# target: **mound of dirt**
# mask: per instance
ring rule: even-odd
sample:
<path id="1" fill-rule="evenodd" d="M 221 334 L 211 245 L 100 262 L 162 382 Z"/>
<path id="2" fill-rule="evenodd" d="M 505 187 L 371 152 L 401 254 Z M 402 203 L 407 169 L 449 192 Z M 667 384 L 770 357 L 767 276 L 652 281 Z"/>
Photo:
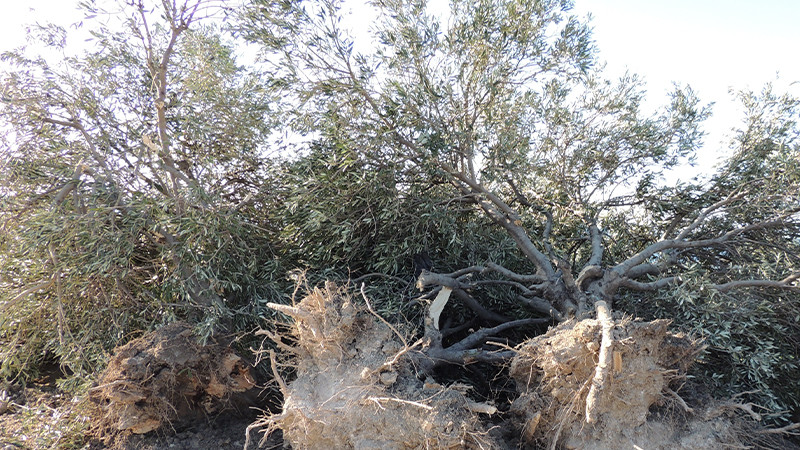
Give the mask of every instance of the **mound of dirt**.
<path id="1" fill-rule="evenodd" d="M 605 449 L 617 448 L 686 449 L 712 449 L 737 444 L 735 436 L 727 430 L 731 424 L 721 417 L 706 421 L 699 418 L 682 423 L 647 418 L 651 408 L 669 401 L 678 402 L 688 410 L 688 406 L 669 388 L 671 382 L 681 379 L 702 348 L 686 336 L 669 333 L 669 322 L 664 320 L 649 322 L 617 321 L 613 329 L 612 364 L 610 375 L 593 406 L 596 419 L 593 424 L 586 421 L 586 400 L 595 373 L 601 338 L 601 323 L 597 320 L 588 319 L 581 321 L 568 321 L 521 345 L 518 356 L 513 360 L 510 373 L 516 382 L 520 395 L 511 405 L 511 412 L 517 415 L 523 440 L 530 448 L 546 445 L 553 449 L 559 442 L 564 448 Z"/>
<path id="2" fill-rule="evenodd" d="M 409 346 L 395 329 L 356 305 L 344 290 L 328 283 L 325 290 L 315 290 L 296 306 L 270 305 L 295 319 L 292 326 L 293 342 L 287 345 L 278 335 L 270 335 L 279 347 L 292 355 L 285 364 L 293 365 L 296 378 L 287 385 L 281 381 L 284 398 L 283 413 L 265 418 L 252 426 L 269 429 L 280 428 L 286 441 L 296 448 L 349 448 L 362 449 L 385 448 L 496 448 L 474 411 L 494 412 L 492 407 L 472 403 L 459 387 L 443 387 L 430 380 L 426 383 L 417 379 L 408 355 Z"/>
<path id="3" fill-rule="evenodd" d="M 232 396 L 250 390 L 255 384 L 248 365 L 228 347 L 214 344 L 199 345 L 189 325 L 182 323 L 173 323 L 130 342 L 116 350 L 107 368 L 100 378 L 99 385 L 91 389 L 91 397 L 98 405 L 103 414 L 101 427 L 140 434 L 155 430 L 166 424 L 178 426 L 192 422 L 218 412 L 228 405 Z"/>

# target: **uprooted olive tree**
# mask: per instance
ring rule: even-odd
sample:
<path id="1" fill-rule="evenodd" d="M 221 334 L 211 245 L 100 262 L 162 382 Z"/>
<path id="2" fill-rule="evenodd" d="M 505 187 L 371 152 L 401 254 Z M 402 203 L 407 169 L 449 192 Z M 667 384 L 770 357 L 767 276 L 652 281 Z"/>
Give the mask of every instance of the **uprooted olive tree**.
<path id="1" fill-rule="evenodd" d="M 419 445 L 486 443 L 498 438 L 474 416 L 493 410 L 484 400 L 501 391 L 526 443 L 559 443 L 602 425 L 612 397 L 637 403 L 617 425 L 634 426 L 665 395 L 687 412 L 677 385 L 697 348 L 687 336 L 667 333 L 665 322 L 703 338 L 708 348 L 697 376 L 723 395 L 742 394 L 732 407 L 760 419 L 759 404 L 773 411 L 797 411 L 800 335 L 798 299 L 798 168 L 797 99 L 771 91 L 739 94 L 746 114 L 728 148 L 729 158 L 714 170 L 690 182 L 667 183 L 662 176 L 704 151 L 701 124 L 709 112 L 688 88 L 675 89 L 667 106 L 650 115 L 641 108 L 645 93 L 636 76 L 608 82 L 597 68 L 588 25 L 570 14 L 570 1 L 455 1 L 446 16 L 432 14 L 425 2 L 375 1 L 371 36 L 348 37 L 347 19 L 337 2 L 251 1 L 244 5 L 236 34 L 263 46 L 265 58 L 257 68 L 238 66 L 232 44 L 200 20 L 221 12 L 219 1 L 118 2 L 119 10 L 86 3 L 87 12 L 101 19 L 85 52 L 52 61 L 21 49 L 4 53 L 0 172 L 0 375 L 33 377 L 43 362 L 57 362 L 82 376 L 104 366 L 109 348 L 159 324 L 184 319 L 204 332 L 250 330 L 277 317 L 268 304 L 294 318 L 292 339 L 268 329 L 281 351 L 274 361 L 298 367 L 281 389 L 289 400 L 271 424 L 319 425 L 308 412 L 323 412 L 326 426 L 338 418 L 335 407 L 367 404 L 375 413 L 351 417 L 364 446 L 383 428 L 423 430 Z M 289 269 L 303 269 L 311 285 L 328 278 L 357 287 L 355 299 L 338 291 L 287 307 L 292 290 Z M 64 28 L 32 28 L 57 55 L 69 54 Z M 307 387 L 359 388 L 338 399 L 323 391 L 321 405 L 302 396 Z M 462 385 L 443 383 L 443 372 L 452 379 L 468 378 L 490 384 L 481 398 Z M 335 368 L 342 377 L 315 384 L 320 368 Z M 641 394 L 618 390 L 634 371 Z M 370 298 L 387 323 L 355 305 Z M 514 388 L 492 386 L 499 372 Z M 394 410 L 403 423 L 376 414 Z M 622 312 L 652 321 L 629 322 Z M 448 402 L 429 404 L 431 394 Z"/>
<path id="2" fill-rule="evenodd" d="M 675 319 L 676 325 L 708 339 L 710 360 L 724 360 L 730 370 L 713 377 L 729 392 L 760 388 L 760 399 L 774 408 L 793 408 L 798 404 L 798 392 L 778 387 L 799 369 L 789 356 L 798 337 L 798 279 L 800 275 L 800 180 L 795 99 L 771 91 L 740 94 L 747 116 L 730 143 L 729 156 L 717 169 L 690 182 L 666 183 L 663 176 L 704 150 L 702 122 L 710 113 L 689 88 L 675 88 L 668 105 L 649 115 L 640 107 L 645 91 L 635 75 L 609 82 L 597 69 L 588 25 L 570 14 L 571 1 L 470 0 L 453 2 L 446 18 L 432 13 L 425 1 L 375 1 L 370 45 L 364 45 L 348 31 L 347 18 L 338 2 L 250 2 L 239 25 L 248 38 L 262 45 L 265 64 L 271 64 L 287 128 L 319 137 L 308 159 L 329 153 L 334 165 L 307 171 L 308 183 L 334 181 L 343 173 L 352 173 L 357 187 L 332 190 L 297 207 L 318 222 L 333 210 L 341 217 L 355 193 L 363 191 L 356 174 L 380 173 L 381 192 L 391 191 L 402 207 L 414 208 L 411 198 L 429 198 L 417 204 L 419 223 L 438 215 L 446 228 L 451 217 L 499 230 L 515 244 L 469 265 L 436 270 L 435 258 L 448 259 L 446 238 L 417 235 L 421 245 L 398 244 L 389 259 L 433 258 L 415 280 L 427 305 L 426 346 L 419 361 L 424 373 L 444 364 L 508 361 L 517 351 L 486 348 L 486 339 L 516 327 L 594 317 L 601 323 L 601 337 L 591 382 L 586 391 L 586 421 L 594 422 L 594 406 L 614 367 L 616 308 L 637 315 Z M 414 209 L 381 224 L 382 212 L 361 208 L 343 224 L 332 221 L 318 245 L 327 249 L 329 232 L 365 244 L 342 256 L 330 249 L 322 254 L 333 262 L 378 246 L 370 237 L 407 231 Z M 455 301 L 473 317 L 460 323 L 440 318 L 441 310 Z M 349 274 L 359 280 L 372 275 L 366 270 Z M 425 233 L 436 234 L 436 228 L 424 227 Z M 389 269 L 382 276 L 397 276 Z"/>

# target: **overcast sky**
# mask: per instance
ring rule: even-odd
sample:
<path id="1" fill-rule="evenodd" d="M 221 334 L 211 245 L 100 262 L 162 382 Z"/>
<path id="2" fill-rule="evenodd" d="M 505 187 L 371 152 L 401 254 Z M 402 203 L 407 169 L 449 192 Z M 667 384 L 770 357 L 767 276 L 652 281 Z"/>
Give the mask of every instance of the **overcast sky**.
<path id="1" fill-rule="evenodd" d="M 706 140 L 707 156 L 718 151 L 726 133 L 738 117 L 737 107 L 728 94 L 729 89 L 759 89 L 767 82 L 774 81 L 780 90 L 791 90 L 800 96 L 800 84 L 790 85 L 794 81 L 800 81 L 800 0 L 576 0 L 576 13 L 593 15 L 594 38 L 600 50 L 600 59 L 606 61 L 608 76 L 616 77 L 628 70 L 643 76 L 647 82 L 650 105 L 663 104 L 673 82 L 691 85 L 705 102 L 715 102 L 714 117 L 708 124 L 710 135 Z M 20 0 L 5 3 L 0 19 L 0 50 L 5 50 L 22 43 L 25 37 L 24 23 L 51 20 L 66 26 L 83 18 L 75 9 L 76 0 Z"/>

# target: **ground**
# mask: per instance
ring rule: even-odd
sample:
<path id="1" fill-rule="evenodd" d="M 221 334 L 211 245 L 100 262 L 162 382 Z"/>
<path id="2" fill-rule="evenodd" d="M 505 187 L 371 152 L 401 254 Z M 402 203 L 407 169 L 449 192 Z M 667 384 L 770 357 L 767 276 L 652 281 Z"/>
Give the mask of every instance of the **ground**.
<path id="1" fill-rule="evenodd" d="M 259 412 L 255 410 L 246 411 L 244 415 L 226 410 L 216 416 L 195 419 L 194 423 L 188 423 L 177 429 L 169 427 L 144 434 L 122 433 L 105 442 L 93 436 L 97 429 L 86 412 L 86 404 L 58 387 L 57 378 L 63 375 L 56 370 L 23 387 L 17 384 L 5 388 L 6 399 L 0 402 L 4 407 L 0 408 L 0 450 L 70 448 L 132 450 L 192 450 L 201 449 L 240 450 L 244 448 L 246 427 L 255 421 Z M 263 448 L 282 448 L 280 433 L 275 433 Z M 261 436 L 254 431 L 250 432 L 254 442 L 247 449 L 255 449 Z"/>
<path id="2" fill-rule="evenodd" d="M 275 368 L 272 384 L 279 386 L 283 402 L 265 410 L 270 401 L 245 362 L 228 347 L 213 343 L 200 345 L 186 324 L 172 324 L 117 348 L 107 368 L 90 387 L 74 385 L 76 377 L 66 378 L 57 366 L 49 368 L 33 383 L 0 385 L 0 450 L 65 448 L 130 450 L 295 448 L 412 449 L 521 449 L 557 448 L 604 449 L 629 448 L 678 449 L 763 448 L 792 449 L 797 447 L 747 417 L 753 406 L 735 399 L 716 400 L 685 378 L 686 370 L 702 347 L 687 336 L 672 333 L 667 321 L 643 322 L 624 317 L 613 317 L 610 329 L 612 364 L 595 400 L 588 401 L 604 327 L 598 319 L 571 320 L 517 346 L 517 355 L 502 375 L 513 390 L 505 399 L 479 398 L 467 380 L 447 381 L 434 372 L 421 374 L 419 361 L 426 344 L 421 340 L 413 344 L 402 332 L 363 308 L 343 290 L 333 285 L 314 291 L 294 306 L 275 306 L 294 319 L 282 335 L 266 332 L 281 353 L 267 352 Z M 271 432 L 267 441 L 259 442 L 265 432 Z"/>

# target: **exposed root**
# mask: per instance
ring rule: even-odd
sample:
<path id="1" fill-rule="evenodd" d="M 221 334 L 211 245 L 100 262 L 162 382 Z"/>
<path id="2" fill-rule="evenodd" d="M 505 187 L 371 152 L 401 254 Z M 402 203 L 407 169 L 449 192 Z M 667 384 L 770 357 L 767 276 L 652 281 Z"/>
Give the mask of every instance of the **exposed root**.
<path id="1" fill-rule="evenodd" d="M 165 426 L 176 426 L 182 423 L 188 423 L 213 413 L 218 413 L 227 407 L 230 400 L 237 395 L 245 402 L 249 401 L 243 393 L 255 387 L 255 382 L 246 363 L 229 348 L 215 344 L 199 345 L 189 325 L 182 323 L 173 323 L 139 338 L 117 349 L 108 366 L 100 378 L 99 385 L 89 390 L 90 397 L 98 406 L 103 416 L 100 422 L 102 428 L 143 434 Z"/>
<path id="2" fill-rule="evenodd" d="M 696 356 L 699 344 L 684 336 L 668 332 L 669 321 L 636 322 L 623 318 L 612 320 L 607 310 L 595 320 L 568 321 L 521 345 L 511 365 L 511 373 L 521 394 L 511 405 L 509 412 L 518 425 L 521 445 L 527 448 L 571 448 L 594 449 L 622 448 L 675 449 L 707 449 L 728 448 L 739 444 L 730 422 L 725 417 L 708 421 L 700 414 L 696 414 L 683 425 L 650 416 L 651 407 L 662 404 L 665 395 L 685 409 L 692 410 L 687 403 L 670 394 L 669 383 L 683 376 L 688 365 Z M 603 356 L 597 359 L 603 345 L 607 349 Z M 599 371 L 602 383 L 595 383 Z M 587 409 L 593 421 L 587 423 Z"/>
<path id="3" fill-rule="evenodd" d="M 366 311 L 356 306 L 346 290 L 327 283 L 325 290 L 316 289 L 294 307 L 280 309 L 296 319 L 291 327 L 295 344 L 289 355 L 295 368 L 296 379 L 282 383 L 280 377 L 275 377 L 284 392 L 284 404 L 282 414 L 262 418 L 248 428 L 248 432 L 261 428 L 268 432 L 278 428 L 282 430 L 284 439 L 295 448 L 497 448 L 476 415 L 494 413 L 493 406 L 471 402 L 460 390 L 443 387 L 429 389 L 419 380 L 413 363 L 424 344 L 423 339 L 410 346 L 400 331 L 378 316 L 372 308 L 363 288 L 361 293 L 366 303 Z M 274 352 L 270 357 L 275 366 Z"/>
<path id="4" fill-rule="evenodd" d="M 278 374 L 276 356 L 274 350 L 269 351 L 270 358 L 271 368 L 274 378 L 278 384 L 281 392 L 285 398 L 289 394 L 289 390 L 285 382 L 279 373 Z"/>
<path id="5" fill-rule="evenodd" d="M 586 422 L 591 424 L 597 422 L 597 416 L 596 405 L 598 401 L 598 397 L 603 390 L 609 377 L 608 370 L 611 365 L 613 355 L 611 350 L 613 345 L 612 331 L 614 323 L 611 317 L 610 309 L 605 301 L 597 301 L 595 305 L 597 313 L 597 319 L 600 323 L 602 328 L 602 336 L 599 354 L 594 376 L 591 385 L 586 401 L 585 414 L 585 418 Z"/>
<path id="6" fill-rule="evenodd" d="M 783 427 L 777 428 L 773 428 L 755 431 L 759 434 L 777 434 L 796 435 L 794 436 L 800 435 L 800 433 L 794 431 L 800 429 L 800 423 L 793 423 Z"/>
<path id="7" fill-rule="evenodd" d="M 367 397 L 367 400 L 371 401 L 375 403 L 382 409 L 384 409 L 379 402 L 395 402 L 410 405 L 430 411 L 433 410 L 433 407 L 419 402 L 406 400 L 401 399 L 392 397 Z"/>
<path id="8" fill-rule="evenodd" d="M 684 411 L 690 414 L 694 414 L 694 409 L 688 406 L 684 400 L 674 391 L 668 387 L 663 390 L 677 401 L 679 405 L 683 408 Z"/>

